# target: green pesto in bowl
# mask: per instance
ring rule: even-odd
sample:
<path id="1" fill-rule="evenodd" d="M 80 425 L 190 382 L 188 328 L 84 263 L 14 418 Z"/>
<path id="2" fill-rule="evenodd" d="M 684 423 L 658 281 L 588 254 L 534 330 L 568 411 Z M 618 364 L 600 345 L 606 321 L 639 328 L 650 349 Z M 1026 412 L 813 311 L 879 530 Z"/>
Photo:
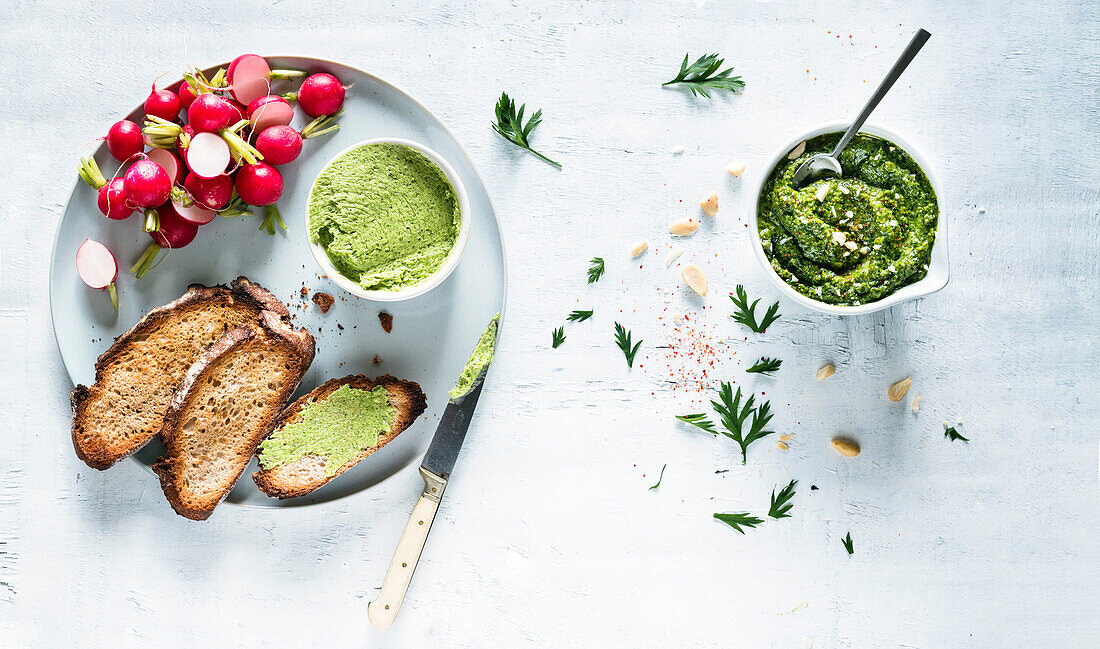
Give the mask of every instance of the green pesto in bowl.
<path id="1" fill-rule="evenodd" d="M 444 265 L 459 236 L 462 214 L 454 189 L 438 166 L 418 151 L 400 144 L 378 143 L 364 145 L 345 152 L 330 163 L 316 180 L 309 198 L 308 217 L 310 241 L 323 249 L 332 265 L 342 275 L 369 291 L 399 291 L 425 281 Z"/>
<path id="2" fill-rule="evenodd" d="M 757 211 L 757 226 L 764 253 L 773 269 L 794 290 L 814 300 L 836 305 L 858 305 L 876 301 L 926 276 L 935 239 L 939 209 L 937 198 L 928 177 L 908 153 L 892 142 L 862 133 L 855 136 L 840 156 L 844 176 L 822 179 L 796 190 L 790 182 L 797 167 L 812 155 L 831 152 L 842 133 L 823 134 L 807 140 L 804 152 L 794 160 L 785 156 L 770 174 L 761 191 Z"/>

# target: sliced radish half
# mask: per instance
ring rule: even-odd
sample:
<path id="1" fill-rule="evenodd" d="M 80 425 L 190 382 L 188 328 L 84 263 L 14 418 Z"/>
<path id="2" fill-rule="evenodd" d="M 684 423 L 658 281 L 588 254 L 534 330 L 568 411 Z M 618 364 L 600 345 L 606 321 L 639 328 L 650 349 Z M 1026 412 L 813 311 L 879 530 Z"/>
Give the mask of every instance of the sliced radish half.
<path id="1" fill-rule="evenodd" d="M 87 286 L 94 289 L 109 289 L 113 306 L 117 311 L 118 307 L 117 293 L 114 283 L 117 277 L 118 271 L 117 263 L 112 253 L 102 244 L 87 238 L 78 249 L 76 256 L 76 264 L 78 275 Z"/>
<path id="2" fill-rule="evenodd" d="M 238 57 L 231 63 L 227 71 L 227 77 L 231 93 L 236 100 L 246 106 L 255 99 L 268 94 L 270 85 L 269 78 L 271 71 L 267 61 L 262 57 L 252 54 L 247 54 Z"/>
<path id="3" fill-rule="evenodd" d="M 254 133 L 261 133 L 270 126 L 283 125 L 289 125 L 294 117 L 294 109 L 284 98 L 277 96 L 267 95 L 254 100 L 248 107 L 247 113 Z"/>
<path id="4" fill-rule="evenodd" d="M 196 202 L 189 206 L 185 206 L 178 202 L 173 202 L 173 208 L 180 218 L 197 226 L 207 224 L 216 218 L 217 212 L 206 208 Z"/>
<path id="5" fill-rule="evenodd" d="M 148 158 L 162 167 L 168 174 L 174 185 L 178 184 L 184 179 L 184 171 L 175 154 L 166 149 L 152 149 L 147 154 Z"/>
<path id="6" fill-rule="evenodd" d="M 192 172 L 199 176 L 206 178 L 212 178 L 224 174 L 231 158 L 229 148 L 221 136 L 211 133 L 198 133 L 192 138 L 187 150 L 186 160 Z"/>

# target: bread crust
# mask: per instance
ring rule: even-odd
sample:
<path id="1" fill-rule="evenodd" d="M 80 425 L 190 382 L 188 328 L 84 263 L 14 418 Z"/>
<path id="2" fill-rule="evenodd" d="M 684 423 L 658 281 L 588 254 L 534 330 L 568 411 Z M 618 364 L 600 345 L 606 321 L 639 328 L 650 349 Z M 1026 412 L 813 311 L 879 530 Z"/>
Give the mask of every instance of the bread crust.
<path id="1" fill-rule="evenodd" d="M 387 391 L 392 406 L 396 400 L 398 412 L 390 431 L 380 435 L 378 446 L 363 450 L 331 476 L 325 476 L 323 459 L 309 454 L 293 462 L 255 472 L 251 475 L 258 487 L 267 495 L 281 499 L 293 498 L 311 493 L 382 448 L 410 426 L 426 410 L 426 398 L 419 384 L 385 375 L 372 379 L 360 374 L 331 379 L 285 408 L 270 429 L 274 431 L 296 420 L 302 408 L 309 402 L 325 399 L 343 385 L 368 391 L 381 384 Z M 263 452 L 257 449 L 258 456 Z"/>
<path id="2" fill-rule="evenodd" d="M 230 492 L 246 468 L 256 447 L 271 429 L 270 425 L 260 427 L 253 435 L 250 451 L 239 458 L 239 466 L 231 480 L 221 486 L 221 493 L 212 504 L 194 504 L 185 498 L 176 482 L 177 464 L 181 459 L 175 445 L 182 417 L 187 411 L 196 386 L 206 375 L 215 369 L 219 361 L 245 343 L 260 336 L 266 336 L 279 343 L 288 346 L 297 363 L 290 380 L 284 381 L 275 398 L 280 406 L 286 402 L 296 389 L 299 382 L 311 364 L 315 353 L 315 341 L 307 331 L 293 328 L 284 316 L 277 312 L 265 310 L 261 312 L 256 322 L 241 326 L 229 331 L 207 349 L 188 371 L 172 398 L 160 434 L 168 450 L 152 467 L 159 478 L 166 497 L 176 513 L 193 520 L 204 520 L 210 516 L 215 508 Z"/>
<path id="3" fill-rule="evenodd" d="M 125 446 L 114 448 L 103 445 L 86 445 L 82 442 L 88 409 L 99 395 L 98 389 L 105 373 L 135 337 L 152 331 L 184 309 L 197 304 L 220 301 L 230 304 L 237 302 L 259 314 L 266 309 L 282 318 L 289 318 L 289 313 L 285 305 L 266 289 L 241 275 L 229 285 L 207 286 L 193 283 L 182 296 L 167 304 L 150 311 L 125 333 L 118 337 L 106 351 L 99 356 L 95 364 L 95 382 L 92 386 L 76 385 L 70 393 L 70 403 L 73 413 L 71 436 L 77 456 L 92 468 L 104 470 L 141 448 L 158 432 L 155 426 L 144 435 L 133 440 Z"/>

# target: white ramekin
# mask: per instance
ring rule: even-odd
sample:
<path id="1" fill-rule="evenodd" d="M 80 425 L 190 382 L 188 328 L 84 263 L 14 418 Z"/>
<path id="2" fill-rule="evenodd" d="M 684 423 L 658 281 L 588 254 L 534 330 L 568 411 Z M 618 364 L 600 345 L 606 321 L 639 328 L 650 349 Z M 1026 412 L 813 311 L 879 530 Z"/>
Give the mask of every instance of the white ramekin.
<path id="1" fill-rule="evenodd" d="M 784 281 L 772 267 L 764 252 L 759 234 L 757 220 L 760 195 L 768 178 L 774 169 L 800 142 L 825 134 L 845 130 L 849 124 L 844 122 L 835 122 L 819 126 L 791 139 L 775 151 L 760 169 L 760 173 L 750 185 L 752 189 L 749 202 L 751 218 L 750 236 L 754 255 L 772 281 L 784 296 L 812 310 L 837 315 L 860 315 L 879 311 L 903 302 L 935 293 L 947 285 L 950 276 L 947 237 L 947 219 L 944 210 L 944 198 L 941 186 L 928 160 L 904 138 L 896 133 L 880 126 L 864 125 L 861 131 L 890 141 L 899 146 L 914 159 L 928 178 L 935 193 L 939 210 L 935 239 L 926 276 L 921 280 L 903 287 L 880 300 L 856 306 L 842 306 L 829 304 L 811 299 L 796 291 Z"/>
<path id="2" fill-rule="evenodd" d="M 435 151 L 421 144 L 409 140 L 397 138 L 376 138 L 357 143 L 340 152 L 327 163 L 318 177 L 336 160 L 353 149 L 372 144 L 396 144 L 405 146 L 420 152 L 440 169 L 450 184 L 459 203 L 460 215 L 460 227 L 458 236 L 446 260 L 433 274 L 416 284 L 397 291 L 366 290 L 354 281 L 342 275 L 332 264 L 324 248 L 310 240 L 309 227 L 304 228 L 307 241 L 313 256 L 327 277 L 341 288 L 359 297 L 377 301 L 395 302 L 423 295 L 443 282 L 457 266 L 468 241 L 471 218 L 468 195 L 461 180 L 451 165 Z M 310 191 L 309 203 L 316 186 L 315 182 Z"/>

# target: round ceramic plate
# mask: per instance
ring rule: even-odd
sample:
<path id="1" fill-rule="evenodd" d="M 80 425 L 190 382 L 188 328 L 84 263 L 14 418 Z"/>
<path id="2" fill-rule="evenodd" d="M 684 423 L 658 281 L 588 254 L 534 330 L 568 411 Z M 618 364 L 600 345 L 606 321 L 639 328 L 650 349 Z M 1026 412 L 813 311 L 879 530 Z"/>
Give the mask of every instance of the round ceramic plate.
<path id="1" fill-rule="evenodd" d="M 250 477 L 256 461 L 247 469 L 226 502 L 263 506 L 290 506 L 327 501 L 364 490 L 420 459 L 427 447 L 454 383 L 492 315 L 504 308 L 506 281 L 504 254 L 496 217 L 480 176 L 454 136 L 425 107 L 393 85 L 357 69 L 327 61 L 294 57 L 267 57 L 273 69 L 290 68 L 332 73 L 349 88 L 338 132 L 306 141 L 300 158 L 281 168 L 286 186 L 278 206 L 289 229 L 271 236 L 258 229 L 263 216 L 221 217 L 202 227 L 194 243 L 172 253 L 139 281 L 127 271 L 151 240 L 142 230 L 139 213 L 123 221 L 109 221 L 97 210 L 96 192 L 77 179 L 58 229 L 51 258 L 50 303 L 54 330 L 61 355 L 73 383 L 92 384 L 95 359 L 146 312 L 183 294 L 190 283 L 221 284 L 243 275 L 269 289 L 289 307 L 297 325 L 308 329 L 316 339 L 316 356 L 295 397 L 330 379 L 351 374 L 390 375 L 418 382 L 427 395 L 428 409 L 410 428 L 380 450 L 311 495 L 281 502 L 260 493 Z M 323 276 L 303 237 L 307 197 L 313 181 L 330 158 L 356 142 L 381 137 L 406 138 L 435 150 L 454 167 L 469 193 L 471 226 L 468 244 L 456 270 L 440 285 L 424 295 L 398 303 L 372 302 L 347 293 Z M 116 314 L 106 293 L 84 287 L 75 270 L 75 252 L 84 239 L 89 237 L 106 245 L 117 257 L 121 271 L 117 280 L 120 308 Z M 149 466 L 164 450 L 156 438 L 133 457 Z M 94 157 L 108 178 L 117 166 L 102 144 Z M 330 293 L 337 301 L 325 315 L 310 299 L 316 291 Z M 392 333 L 384 333 L 377 315 L 384 310 L 393 316 Z M 273 93 L 293 89 L 296 81 L 273 82 Z M 292 125 L 300 129 L 307 118 L 300 114 Z M 128 117 L 140 123 L 140 108 Z"/>

